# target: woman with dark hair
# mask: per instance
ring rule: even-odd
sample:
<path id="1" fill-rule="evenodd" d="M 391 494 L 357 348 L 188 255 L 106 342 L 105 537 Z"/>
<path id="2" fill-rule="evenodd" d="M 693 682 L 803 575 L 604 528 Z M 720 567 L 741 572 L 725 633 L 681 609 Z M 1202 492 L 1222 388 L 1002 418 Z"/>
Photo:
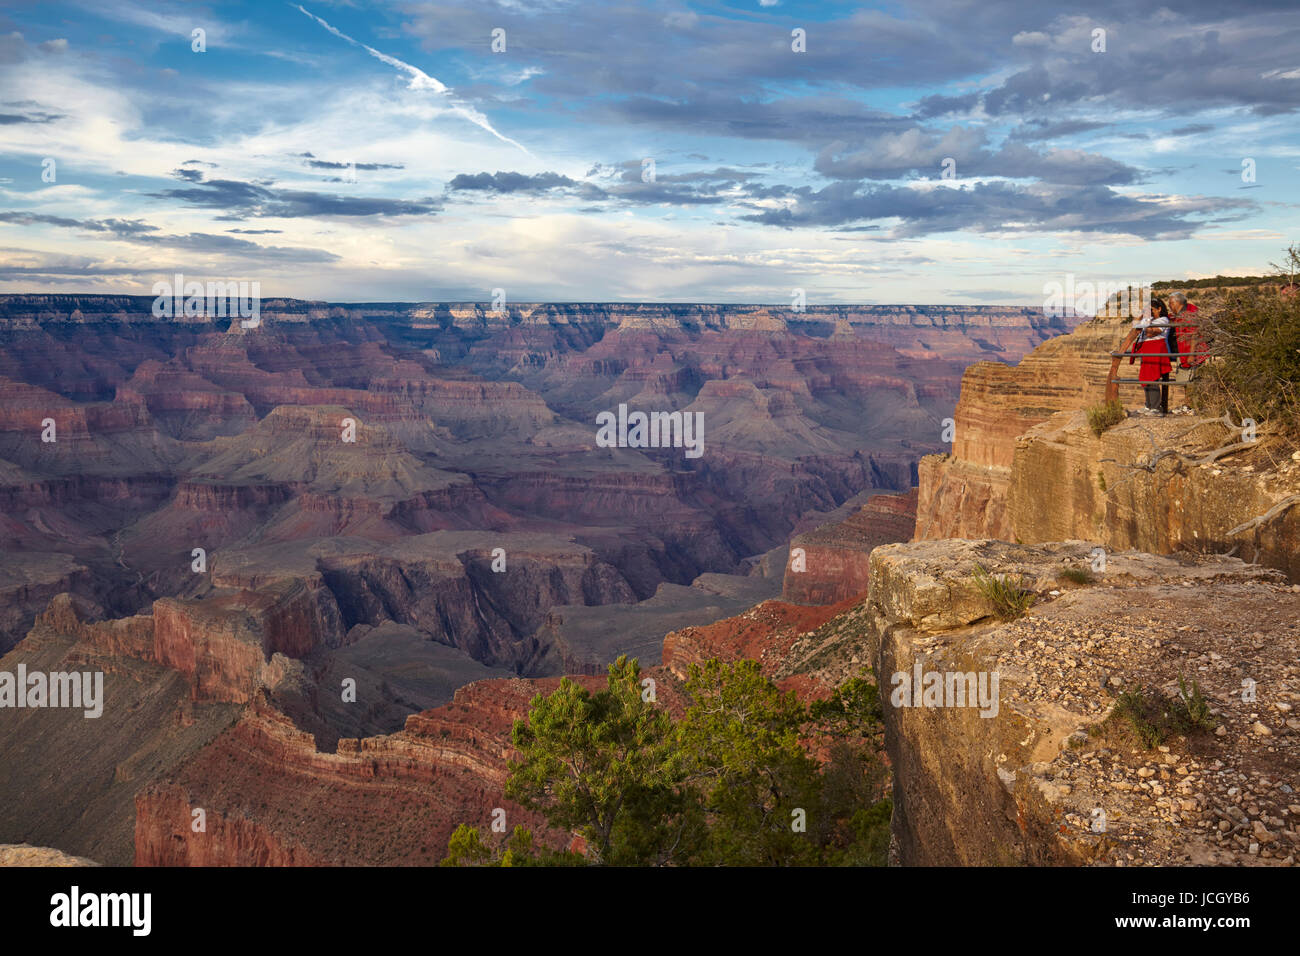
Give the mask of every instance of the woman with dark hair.
<path id="1" fill-rule="evenodd" d="M 1175 328 L 1172 323 L 1172 315 L 1168 304 L 1161 298 L 1153 296 L 1151 305 L 1152 321 L 1154 327 L 1161 324 L 1160 320 L 1167 324 L 1165 331 L 1165 351 L 1170 353 L 1170 371 L 1163 373 L 1160 378 L 1160 382 L 1167 382 L 1179 352 L 1178 342 Z M 1169 385 L 1161 385 L 1161 398 L 1160 409 L 1162 414 L 1168 414 Z"/>
<path id="2" fill-rule="evenodd" d="M 1145 414 L 1167 415 L 1167 385 L 1160 384 L 1168 381 L 1168 375 L 1172 368 L 1168 355 L 1170 351 L 1167 338 L 1168 327 L 1167 308 L 1162 301 L 1153 298 L 1151 306 L 1152 317 L 1140 320 L 1137 327 L 1140 331 L 1130 359 L 1130 364 L 1141 358 L 1139 380 L 1144 387 L 1145 395 Z"/>

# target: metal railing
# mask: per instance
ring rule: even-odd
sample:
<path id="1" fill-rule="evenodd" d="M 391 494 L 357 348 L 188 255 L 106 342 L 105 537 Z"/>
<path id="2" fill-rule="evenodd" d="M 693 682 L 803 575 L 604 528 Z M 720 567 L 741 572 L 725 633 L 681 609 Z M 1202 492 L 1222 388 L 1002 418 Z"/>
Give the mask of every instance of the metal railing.
<path id="1" fill-rule="evenodd" d="M 1153 352 L 1111 351 L 1112 365 L 1106 381 L 1106 400 L 1118 399 L 1118 386 L 1122 384 L 1131 384 L 1186 387 L 1194 384 L 1197 370 L 1209 358 L 1201 349 L 1187 352 Z M 1178 378 L 1161 379 L 1153 382 L 1145 382 L 1137 378 L 1119 378 L 1118 374 L 1120 361 L 1122 357 L 1141 357 L 1177 359 L 1190 358 L 1194 360 L 1194 364 L 1186 367 L 1176 363 L 1171 371 L 1178 374 Z M 1186 377 L 1181 376 L 1186 372 Z"/>

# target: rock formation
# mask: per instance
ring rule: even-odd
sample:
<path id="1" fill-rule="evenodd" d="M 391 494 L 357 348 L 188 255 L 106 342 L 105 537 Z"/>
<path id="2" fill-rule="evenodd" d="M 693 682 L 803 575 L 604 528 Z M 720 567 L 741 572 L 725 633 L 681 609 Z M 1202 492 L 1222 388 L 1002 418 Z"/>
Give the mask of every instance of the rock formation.
<path id="1" fill-rule="evenodd" d="M 1089 426 L 1086 410 L 1103 402 L 1112 349 L 1117 350 L 1130 325 L 1126 318 L 1101 317 L 1039 347 L 1014 367 L 980 363 L 967 370 L 957 407 L 954 448 L 948 456 L 928 456 L 920 462 L 916 538 L 987 537 L 1030 543 L 1079 538 L 1094 540 L 1107 549 L 1175 552 L 1234 553 L 1286 571 L 1293 580 L 1300 580 L 1300 512 L 1278 507 L 1300 491 L 1300 465 L 1267 443 L 1240 444 L 1242 424 L 1190 414 L 1156 419 L 1130 418 L 1096 436 Z"/>
<path id="2" fill-rule="evenodd" d="M 791 554 L 796 548 L 802 550 L 801 571 L 793 570 L 793 558 L 787 562 L 782 595 L 784 600 L 802 604 L 832 604 L 867 593 L 870 580 L 870 552 L 877 545 L 910 539 L 915 524 L 917 495 L 914 489 L 906 495 L 875 495 L 843 521 L 826 524 L 791 538 Z"/>
<path id="3" fill-rule="evenodd" d="M 894 834 L 901 863 L 923 865 L 1293 863 L 1300 844 L 1300 806 L 1291 785 L 1300 762 L 1300 722 L 1292 716 L 1300 695 L 1300 670 L 1294 664 L 1300 594 L 1276 574 L 1224 557 L 1172 559 L 1134 552 L 1115 555 L 1096 583 L 1078 587 L 1059 577 L 1064 569 L 1088 567 L 1090 544 L 1081 541 L 1024 548 L 993 541 L 928 541 L 880 547 L 872 555 L 872 586 L 864 630 L 884 691 L 916 673 L 999 675 L 997 705 L 990 714 L 975 706 L 886 706 L 887 741 L 895 780 Z M 1179 678 L 1207 697 L 1210 716 L 1206 729 L 1187 738 L 1172 737 L 1148 750 L 1134 745 L 1124 721 L 1105 721 L 1122 690 L 1180 695 Z M 1001 624 L 971 575 L 976 564 L 1018 578 L 1042 597 L 1025 618 Z M 1246 678 L 1260 687 L 1258 698 L 1243 699 Z"/>

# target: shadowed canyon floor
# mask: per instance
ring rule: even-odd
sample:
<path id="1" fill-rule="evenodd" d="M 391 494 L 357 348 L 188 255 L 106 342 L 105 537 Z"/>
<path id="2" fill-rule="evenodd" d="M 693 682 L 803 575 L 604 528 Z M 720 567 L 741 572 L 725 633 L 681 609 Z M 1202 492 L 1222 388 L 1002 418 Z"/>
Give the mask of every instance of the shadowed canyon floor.
<path id="1" fill-rule="evenodd" d="M 238 320 L 155 319 L 149 297 L 0 296 L 0 643 L 6 667 L 56 668 L 91 659 L 108 672 L 108 705 L 121 712 L 84 729 L 67 711 L 27 710 L 20 729 L 6 711 L 3 840 L 58 847 L 102 861 L 426 862 L 445 847 L 446 827 L 472 815 L 502 782 L 505 732 L 535 688 L 526 678 L 597 672 L 623 651 L 657 663 L 664 634 L 711 624 L 786 591 L 792 600 L 818 604 L 860 590 L 861 577 L 840 582 L 830 558 L 862 572 L 861 545 L 909 536 L 913 503 L 887 505 L 888 492 L 912 488 L 921 456 L 937 450 L 963 368 L 980 357 L 1009 362 L 1066 327 L 1029 309 L 865 306 L 784 310 L 760 306 L 518 305 L 497 313 L 475 305 L 337 304 L 264 300 L 259 328 L 242 329 Z M 289 827 L 307 783 L 272 783 L 291 768 L 335 781 L 340 814 L 366 806 L 374 792 L 433 787 L 412 857 L 396 842 L 378 855 Z M 696 459 L 679 448 L 605 448 L 596 442 L 596 416 L 620 407 L 700 416 L 705 453 Z M 182 798 L 205 801 L 225 849 L 191 847 L 168 830 Z M 815 558 L 798 586 L 785 580 L 790 536 L 842 521 L 845 531 L 807 544 Z M 66 794 L 75 792 L 81 808 L 73 824 Z M 401 817 L 399 800 L 376 819 Z"/>

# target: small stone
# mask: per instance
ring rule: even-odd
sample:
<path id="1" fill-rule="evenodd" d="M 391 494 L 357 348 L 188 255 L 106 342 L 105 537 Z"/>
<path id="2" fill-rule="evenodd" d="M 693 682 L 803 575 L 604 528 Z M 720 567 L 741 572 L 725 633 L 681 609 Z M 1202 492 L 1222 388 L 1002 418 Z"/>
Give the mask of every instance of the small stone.
<path id="1" fill-rule="evenodd" d="M 1227 730 L 1226 725 L 1220 724 L 1214 731 L 1215 735 L 1221 737 L 1227 735 Z"/>
<path id="2" fill-rule="evenodd" d="M 1273 732 L 1269 727 L 1257 720 L 1252 727 L 1254 733 L 1259 736 L 1271 736 Z"/>

